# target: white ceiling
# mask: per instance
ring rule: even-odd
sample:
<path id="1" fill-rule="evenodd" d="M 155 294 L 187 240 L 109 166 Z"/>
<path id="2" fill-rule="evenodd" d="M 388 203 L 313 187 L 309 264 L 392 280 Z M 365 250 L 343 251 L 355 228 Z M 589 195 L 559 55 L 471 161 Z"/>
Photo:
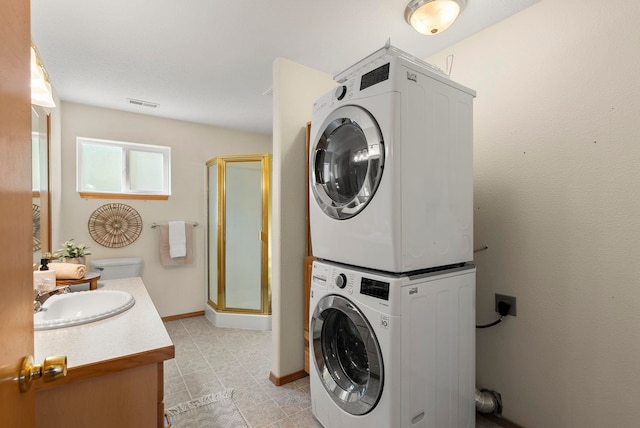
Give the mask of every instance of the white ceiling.
<path id="1" fill-rule="evenodd" d="M 282 57 L 330 74 L 341 71 L 381 47 L 390 38 L 391 44 L 419 58 L 424 58 L 473 34 L 535 3 L 540 0 L 469 0 L 460 17 L 448 30 L 436 36 L 422 36 L 404 22 L 405 0 L 250 0 L 246 3 L 230 0 L 113 0 L 100 2 L 81 0 L 32 0 L 32 37 L 57 93 L 62 100 L 230 128 L 270 134 L 272 127 L 272 97 L 264 94 L 272 87 L 272 64 L 275 58 Z M 128 104 L 127 97 L 156 103 L 160 106 L 155 109 Z"/>

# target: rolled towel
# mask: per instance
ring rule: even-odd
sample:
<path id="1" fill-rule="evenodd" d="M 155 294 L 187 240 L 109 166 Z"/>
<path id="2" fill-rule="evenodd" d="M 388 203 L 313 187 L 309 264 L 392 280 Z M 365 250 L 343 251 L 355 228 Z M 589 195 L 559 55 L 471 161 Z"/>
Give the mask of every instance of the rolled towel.
<path id="1" fill-rule="evenodd" d="M 82 264 L 68 263 L 53 263 L 48 265 L 50 269 L 55 271 L 56 279 L 81 279 L 85 276 L 86 270 L 86 266 Z"/>

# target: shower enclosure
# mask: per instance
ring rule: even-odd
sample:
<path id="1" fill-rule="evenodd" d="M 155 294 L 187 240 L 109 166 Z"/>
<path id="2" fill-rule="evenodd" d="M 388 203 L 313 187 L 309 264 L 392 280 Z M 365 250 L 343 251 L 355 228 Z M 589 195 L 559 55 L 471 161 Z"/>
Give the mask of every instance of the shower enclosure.
<path id="1" fill-rule="evenodd" d="M 216 326 L 261 329 L 270 329 L 271 324 L 270 263 L 270 154 L 253 154 L 215 157 L 207 162 L 208 252 L 207 290 L 208 296 L 206 315 Z"/>

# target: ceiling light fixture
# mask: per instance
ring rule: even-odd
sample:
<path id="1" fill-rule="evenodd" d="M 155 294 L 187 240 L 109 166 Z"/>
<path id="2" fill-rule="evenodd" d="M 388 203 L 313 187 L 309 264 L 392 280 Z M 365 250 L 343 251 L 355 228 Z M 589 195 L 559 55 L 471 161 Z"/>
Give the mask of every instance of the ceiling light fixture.
<path id="1" fill-rule="evenodd" d="M 447 29 L 456 19 L 466 5 L 467 0 L 411 0 L 405 10 L 405 19 L 415 30 L 424 35 L 435 35 Z"/>
<path id="2" fill-rule="evenodd" d="M 52 90 L 51 86 L 47 79 L 44 69 L 39 61 L 34 47 L 32 45 L 31 50 L 31 104 L 51 108 L 55 107 L 55 103 L 53 99 Z"/>

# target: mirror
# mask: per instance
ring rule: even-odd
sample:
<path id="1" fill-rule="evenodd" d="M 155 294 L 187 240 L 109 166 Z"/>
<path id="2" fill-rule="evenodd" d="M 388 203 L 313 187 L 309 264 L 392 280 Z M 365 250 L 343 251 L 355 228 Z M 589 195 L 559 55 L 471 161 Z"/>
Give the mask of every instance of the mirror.
<path id="1" fill-rule="evenodd" d="M 33 220 L 32 227 L 33 249 L 33 264 L 39 264 L 43 254 L 51 252 L 51 232 L 49 166 L 50 136 L 50 115 L 43 107 L 32 105 L 32 210 Z"/>

